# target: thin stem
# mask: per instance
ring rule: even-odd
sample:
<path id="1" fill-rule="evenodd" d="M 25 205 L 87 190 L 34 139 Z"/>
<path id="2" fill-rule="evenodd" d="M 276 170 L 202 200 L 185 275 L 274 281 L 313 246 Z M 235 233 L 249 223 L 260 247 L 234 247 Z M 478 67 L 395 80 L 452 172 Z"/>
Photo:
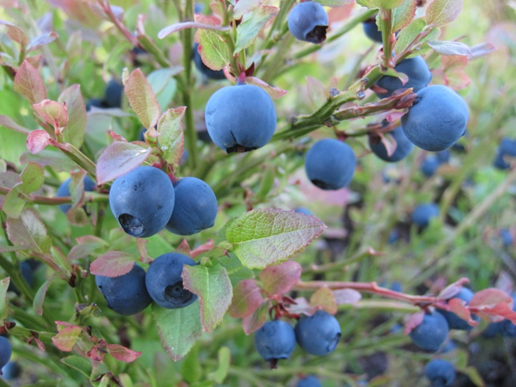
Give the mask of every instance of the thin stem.
<path id="1" fill-rule="evenodd" d="M 109 18 L 113 22 L 116 27 L 127 39 L 134 47 L 139 47 L 138 41 L 135 36 L 131 34 L 122 22 L 116 17 L 112 11 L 111 6 L 108 0 L 97 0 L 97 2 L 103 11 Z"/>
<path id="2" fill-rule="evenodd" d="M 55 205 L 68 204 L 73 202 L 72 196 L 50 198 L 42 196 L 36 195 L 23 195 L 23 199 L 27 202 L 34 204 L 51 205 Z M 84 202 L 106 202 L 110 199 L 108 195 L 100 194 L 92 194 L 90 193 L 84 197 Z M 0 195 L 6 195 L 12 190 L 4 187 L 0 187 Z"/>

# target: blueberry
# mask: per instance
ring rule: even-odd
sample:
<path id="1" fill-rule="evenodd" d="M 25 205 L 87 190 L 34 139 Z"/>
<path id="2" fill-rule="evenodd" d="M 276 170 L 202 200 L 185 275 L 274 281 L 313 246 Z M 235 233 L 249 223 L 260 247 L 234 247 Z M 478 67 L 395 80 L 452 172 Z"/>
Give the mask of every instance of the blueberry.
<path id="1" fill-rule="evenodd" d="M 299 40 L 317 44 L 324 42 L 329 21 L 328 16 L 322 5 L 319 3 L 310 1 L 297 4 L 291 11 L 288 17 L 288 28 L 294 37 Z"/>
<path id="2" fill-rule="evenodd" d="M 384 76 L 377 81 L 376 85 L 388 91 L 383 93 L 375 92 L 379 98 L 386 98 L 391 96 L 397 89 L 407 89 L 412 88 L 414 93 L 416 93 L 429 85 L 432 78 L 432 75 L 424 59 L 420 56 L 402 60 L 399 64 L 394 67 L 394 71 L 405 74 L 408 78 L 408 80 L 404 85 L 399 78 L 391 76 Z"/>
<path id="3" fill-rule="evenodd" d="M 513 238 L 510 230 L 505 228 L 499 231 L 499 234 L 502 241 L 505 246 L 512 246 L 513 244 Z"/>
<path id="4" fill-rule="evenodd" d="M 299 207 L 295 209 L 295 212 L 301 213 L 307 215 L 313 215 L 313 213 L 308 209 L 303 207 Z"/>
<path id="5" fill-rule="evenodd" d="M 63 197 L 72 196 L 69 189 L 69 185 L 71 181 L 71 178 L 66 179 L 58 188 L 56 197 Z M 94 181 L 87 175 L 85 175 L 84 182 L 84 190 L 87 192 L 91 192 L 95 190 L 96 185 Z M 60 211 L 66 214 L 72 206 L 71 204 L 62 204 L 57 207 L 61 210 Z"/>
<path id="6" fill-rule="evenodd" d="M 338 322 L 336 318 L 325 311 L 320 310 L 311 316 L 303 316 L 296 325 L 295 330 L 296 339 L 299 345 L 308 353 L 317 356 L 322 356 L 327 355 L 334 351 L 341 336 L 341 330 Z"/>
<path id="7" fill-rule="evenodd" d="M 423 160 L 420 167 L 421 171 L 426 177 L 430 177 L 433 176 L 441 164 L 441 163 L 437 157 L 437 156 L 433 155 L 429 155 Z"/>
<path id="8" fill-rule="evenodd" d="M 195 65 L 200 72 L 208 78 L 214 80 L 222 80 L 226 79 L 226 77 L 223 70 L 213 70 L 204 64 L 202 60 L 201 56 L 198 51 L 199 44 L 195 43 L 192 50 L 192 57 Z"/>
<path id="9" fill-rule="evenodd" d="M 268 143 L 274 133 L 276 126 L 276 114 L 273 102 L 269 95 L 262 89 L 253 85 L 238 85 L 224 87 L 215 92 L 208 101 L 205 114 L 207 130 L 214 143 L 228 153 L 250 151 L 262 147 Z"/>
<path id="10" fill-rule="evenodd" d="M 4 367 L 9 361 L 11 357 L 12 353 L 12 348 L 10 343 L 5 336 L 0 336 L 0 369 Z"/>
<path id="11" fill-rule="evenodd" d="M 499 146 L 499 152 L 505 156 L 505 155 L 513 157 L 516 157 L 516 139 L 513 140 L 508 138 L 503 138 Z"/>
<path id="12" fill-rule="evenodd" d="M 473 327 L 469 325 L 466 321 L 457 316 L 455 313 L 448 311 L 439 309 L 438 312 L 444 316 L 448 323 L 449 329 L 464 330 L 471 330 Z M 474 294 L 472 291 L 466 288 L 462 288 L 457 294 L 451 298 L 458 298 L 462 300 L 466 301 L 466 306 L 470 302 Z M 472 318 L 477 321 L 480 320 L 478 316 L 473 315 Z"/>
<path id="13" fill-rule="evenodd" d="M 469 115 L 468 108 L 464 100 L 450 88 L 445 86 L 437 85 L 424 88 L 417 93 L 418 97 L 413 105 L 405 115 L 401 119 L 404 132 L 408 139 L 417 146 L 428 151 L 442 151 L 452 146 L 465 132 Z"/>
<path id="14" fill-rule="evenodd" d="M 182 308 L 191 304 L 197 299 L 197 295 L 183 288 L 183 280 L 181 276 L 184 265 L 195 266 L 196 262 L 187 256 L 179 253 L 166 253 L 155 259 L 149 267 L 145 280 L 147 289 L 151 297 L 159 306 L 170 309 Z"/>
<path id="15" fill-rule="evenodd" d="M 294 330 L 289 323 L 279 320 L 267 321 L 261 328 L 257 330 L 254 336 L 254 340 L 255 348 L 264 360 L 269 361 L 275 361 L 281 359 L 288 359 L 296 347 L 296 337 L 294 333 Z"/>
<path id="16" fill-rule="evenodd" d="M 161 231 L 166 225 L 172 214 L 175 196 L 173 185 L 166 173 L 156 168 L 148 166 L 140 166 L 115 180 L 109 194 L 109 201 L 112 212 L 125 232 L 132 236 L 142 238 L 149 237 Z"/>
<path id="17" fill-rule="evenodd" d="M 146 275 L 144 269 L 135 263 L 130 272 L 121 276 L 115 277 L 109 277 L 97 275 L 95 279 L 97 286 L 107 301 L 108 307 L 117 313 L 123 315 L 134 315 L 144 310 L 152 301 L 145 285 L 145 281 Z"/>
<path id="18" fill-rule="evenodd" d="M 396 243 L 400 238 L 400 237 L 399 233 L 397 229 L 393 229 L 389 234 L 388 240 L 388 244 L 391 244 L 389 245 Z"/>
<path id="19" fill-rule="evenodd" d="M 123 86 L 115 80 L 110 80 L 106 86 L 104 93 L 104 101 L 108 108 L 119 108 L 121 107 L 123 91 Z"/>
<path id="20" fill-rule="evenodd" d="M 510 168 L 510 164 L 507 163 L 504 159 L 504 157 L 502 153 L 498 151 L 495 158 L 493 162 L 494 167 L 500 170 L 506 170 Z"/>
<path id="21" fill-rule="evenodd" d="M 90 99 L 86 104 L 86 111 L 90 111 L 92 107 L 100 108 L 102 109 L 107 108 L 109 107 L 104 100 L 100 99 L 92 98 L 94 99 Z"/>
<path id="22" fill-rule="evenodd" d="M 482 332 L 482 336 L 489 339 L 498 336 L 502 335 L 503 329 L 504 321 L 499 321 L 501 322 L 496 322 L 488 324 L 487 328 Z"/>
<path id="23" fill-rule="evenodd" d="M 21 369 L 20 365 L 16 362 L 12 361 L 9 361 L 1 370 L 4 379 L 7 380 L 12 380 L 18 378 L 21 374 Z"/>
<path id="24" fill-rule="evenodd" d="M 310 375 L 300 379 L 299 380 L 296 386 L 297 387 L 322 387 L 322 385 L 317 377 L 313 375 Z"/>
<path id="25" fill-rule="evenodd" d="M 440 359 L 433 359 L 429 362 L 428 362 L 425 368 L 425 375 L 429 380 L 433 387 L 447 387 L 451 386 L 455 378 L 456 372 L 454 368 L 453 364 L 446 360 Z"/>
<path id="26" fill-rule="evenodd" d="M 389 157 L 387 150 L 385 146 L 381 141 L 380 137 L 376 136 L 369 136 L 369 145 L 373 153 L 378 157 L 383 160 L 387 162 L 396 162 L 401 160 L 408 156 L 412 152 L 414 145 L 408 140 L 403 131 L 402 127 L 397 127 L 392 131 L 384 134 L 384 136 L 389 136 L 393 138 L 396 142 L 396 147 L 393 153 Z"/>
<path id="27" fill-rule="evenodd" d="M 167 230 L 175 234 L 182 235 L 191 235 L 213 226 L 218 210 L 218 206 L 217 199 L 210 186 L 200 179 L 193 177 L 185 177 L 174 183 L 175 199 L 174 209 L 170 218 L 166 226 Z"/>
<path id="28" fill-rule="evenodd" d="M 336 139 L 325 139 L 317 141 L 308 151 L 305 160 L 305 170 L 308 177 L 311 182 L 318 187 L 325 190 L 336 190 L 347 186 L 352 180 L 356 166 L 356 158 L 352 148 L 348 145 Z"/>
<path id="29" fill-rule="evenodd" d="M 433 203 L 424 203 L 426 204 L 421 204 L 416 207 L 413 212 L 411 216 L 412 222 L 418 226 L 423 227 L 423 228 L 428 226 L 430 222 L 431 218 L 439 216 L 439 209 L 437 205 Z"/>
<path id="30" fill-rule="evenodd" d="M 410 332 L 410 336 L 414 344 L 415 344 L 422 349 L 428 351 L 436 352 L 445 341 L 447 338 L 449 330 L 448 323 L 442 314 L 435 312 L 425 314 L 422 323 L 416 327 Z"/>
<path id="31" fill-rule="evenodd" d="M 441 163 L 448 163 L 450 160 L 451 155 L 449 150 L 444 150 L 436 153 L 436 157 L 439 161 Z"/>
<path id="32" fill-rule="evenodd" d="M 376 23 L 376 19 L 373 18 L 366 21 L 362 23 L 363 28 L 364 32 L 369 39 L 375 42 L 382 43 L 383 43 L 382 37 L 382 33 L 378 28 L 377 24 Z"/>

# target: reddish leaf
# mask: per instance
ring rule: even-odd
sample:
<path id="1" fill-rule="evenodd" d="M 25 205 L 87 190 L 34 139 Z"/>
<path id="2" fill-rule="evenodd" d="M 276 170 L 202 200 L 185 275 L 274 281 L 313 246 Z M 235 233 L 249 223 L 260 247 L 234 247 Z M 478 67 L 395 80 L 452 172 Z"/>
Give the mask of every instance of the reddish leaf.
<path id="1" fill-rule="evenodd" d="M 46 122 L 56 128 L 63 128 L 67 126 L 69 119 L 66 106 L 60 103 L 46 99 L 41 102 L 37 104 L 33 104 L 33 107 L 40 117 Z"/>
<path id="2" fill-rule="evenodd" d="M 462 10 L 463 0 L 434 0 L 429 6 L 426 11 L 425 19 L 427 25 L 433 24 L 437 27 L 442 27 L 456 19 Z"/>
<path id="3" fill-rule="evenodd" d="M 52 143 L 50 136 L 46 131 L 39 129 L 33 131 L 29 133 L 26 143 L 27 147 L 31 153 L 36 154 L 42 151 L 48 145 Z"/>
<path id="4" fill-rule="evenodd" d="M 191 249 L 187 240 L 185 239 L 183 239 L 183 240 L 179 246 L 177 247 L 176 251 L 180 253 L 191 257 Z"/>
<path id="5" fill-rule="evenodd" d="M 47 93 L 42 79 L 38 71 L 26 60 L 24 61 L 17 71 L 14 80 L 14 90 L 28 99 L 31 104 L 39 103 L 47 98 Z"/>
<path id="6" fill-rule="evenodd" d="M 254 77 L 247 77 L 246 79 L 246 83 L 255 85 L 262 88 L 263 89 L 268 93 L 270 97 L 274 99 L 279 98 L 287 94 L 289 92 L 287 91 L 270 85 L 258 78 Z"/>
<path id="7" fill-rule="evenodd" d="M 310 299 L 310 305 L 320 308 L 333 315 L 337 312 L 337 303 L 334 296 L 332 291 L 327 287 L 320 287 L 317 291 L 313 293 Z"/>
<path id="8" fill-rule="evenodd" d="M 77 340 L 81 334 L 82 330 L 80 326 L 70 326 L 61 330 L 56 336 L 52 337 L 52 341 L 56 347 L 62 351 L 71 352 Z"/>
<path id="9" fill-rule="evenodd" d="M 24 31 L 19 27 L 11 23 L 6 21 L 0 20 L 0 25 L 5 25 L 7 30 L 7 34 L 11 40 L 15 41 L 16 42 L 21 45 L 22 50 L 27 46 L 28 42 L 27 36 L 26 35 Z"/>
<path id="10" fill-rule="evenodd" d="M 92 347 L 90 351 L 87 352 L 87 356 L 89 357 L 93 360 L 97 362 L 102 362 L 104 357 L 105 353 L 104 351 L 106 346 L 103 342 L 96 344 Z"/>
<path id="11" fill-rule="evenodd" d="M 107 242 L 95 236 L 91 235 L 81 237 L 77 238 L 78 245 L 73 246 L 68 255 L 68 260 L 72 261 L 81 259 L 87 257 L 92 254 L 95 250 L 108 247 Z"/>
<path id="12" fill-rule="evenodd" d="M 140 120 L 140 121 L 145 128 L 153 128 L 158 122 L 161 112 L 156 96 L 142 71 L 138 68 L 129 75 L 124 87 L 125 94 L 126 94 L 130 105 Z"/>
<path id="13" fill-rule="evenodd" d="M 450 299 L 458 293 L 462 288 L 464 284 L 469 282 L 469 278 L 462 278 L 457 281 L 449 285 L 441 291 L 437 297 L 438 298 L 443 300 L 447 300 Z"/>
<path id="14" fill-rule="evenodd" d="M 328 11 L 329 25 L 333 25 L 332 24 L 337 22 L 341 22 L 349 18 L 350 17 L 352 12 L 355 5 L 354 1 L 349 2 L 349 3 L 342 6 L 332 8 Z"/>
<path id="15" fill-rule="evenodd" d="M 112 344 L 108 344 L 107 349 L 108 353 L 115 358 L 124 362 L 129 363 L 137 359 L 143 352 L 138 352 L 124 347 L 120 345 Z"/>
<path id="16" fill-rule="evenodd" d="M 422 323 L 425 313 L 426 312 L 421 311 L 410 316 L 405 325 L 404 332 L 407 335 L 416 327 Z"/>
<path id="17" fill-rule="evenodd" d="M 473 326 L 477 326 L 478 322 L 472 319 L 471 314 L 468 308 L 465 307 L 466 303 L 465 301 L 458 298 L 454 298 L 447 302 L 449 303 L 448 304 L 451 312 L 455 313 L 457 316 L 464 320 L 468 322 L 469 325 Z"/>
<path id="18" fill-rule="evenodd" d="M 191 251 L 190 256 L 193 258 L 205 252 L 211 251 L 212 250 L 214 246 L 214 242 L 212 239 L 208 239 L 205 243 L 197 247 L 193 250 Z"/>
<path id="19" fill-rule="evenodd" d="M 231 317 L 238 318 L 246 317 L 254 313 L 263 302 L 263 298 L 261 294 L 261 290 L 254 279 L 248 279 L 238 282 L 234 289 L 232 303 L 229 309 L 229 313 Z"/>
<path id="20" fill-rule="evenodd" d="M 502 291 L 498 289 L 492 288 L 488 288 L 475 293 L 469 304 L 471 308 L 485 309 L 486 308 L 492 308 L 501 303 L 505 303 L 512 306 L 513 300 L 509 295 Z"/>
<path id="21" fill-rule="evenodd" d="M 143 163 L 151 153 L 152 149 L 150 148 L 145 148 L 135 144 L 122 142 L 115 142 L 107 147 L 100 156 L 97 162 L 96 170 L 97 184 L 102 184 L 119 177 L 134 169 Z"/>
<path id="22" fill-rule="evenodd" d="M 470 48 L 472 55 L 470 59 L 474 59 L 482 57 L 496 50 L 495 46 L 490 43 L 485 42 L 471 47 Z"/>
<path id="23" fill-rule="evenodd" d="M 245 333 L 249 335 L 257 330 L 262 327 L 266 320 L 268 311 L 270 307 L 270 301 L 266 301 L 261 304 L 255 312 L 248 316 L 242 319 L 242 326 Z"/>
<path id="24" fill-rule="evenodd" d="M 486 315 L 495 316 L 500 316 L 505 318 L 509 320 L 516 325 L 516 312 L 512 310 L 511 304 L 506 303 L 502 302 L 491 308 L 485 308 L 480 315 L 485 317 Z"/>
<path id="25" fill-rule="evenodd" d="M 135 261 L 133 255 L 120 251 L 109 251 L 96 259 L 90 266 L 90 272 L 95 275 L 100 275 L 110 277 L 117 277 L 129 273 L 133 267 Z"/>
<path id="26" fill-rule="evenodd" d="M 46 348 L 43 342 L 38 338 L 34 337 L 33 340 L 41 351 L 44 352 L 46 351 Z"/>
<path id="27" fill-rule="evenodd" d="M 26 128 L 19 125 L 15 122 L 9 117 L 4 115 L 0 115 L 0 125 L 20 133 L 27 135 L 30 133 L 30 130 Z"/>
<path id="28" fill-rule="evenodd" d="M 358 302 L 361 298 L 361 294 L 357 291 L 352 289 L 341 289 L 333 291 L 333 294 L 337 305 L 350 304 L 354 304 Z"/>
<path id="29" fill-rule="evenodd" d="M 300 264 L 294 261 L 287 261 L 277 265 L 268 267 L 260 273 L 260 277 L 264 291 L 270 294 L 281 294 L 289 291 L 297 282 L 301 276 L 302 268 Z"/>
<path id="30" fill-rule="evenodd" d="M 68 322 L 64 321 L 55 321 L 56 326 L 57 324 L 57 329 L 58 331 L 62 330 L 62 327 L 78 327 L 78 326 Z"/>

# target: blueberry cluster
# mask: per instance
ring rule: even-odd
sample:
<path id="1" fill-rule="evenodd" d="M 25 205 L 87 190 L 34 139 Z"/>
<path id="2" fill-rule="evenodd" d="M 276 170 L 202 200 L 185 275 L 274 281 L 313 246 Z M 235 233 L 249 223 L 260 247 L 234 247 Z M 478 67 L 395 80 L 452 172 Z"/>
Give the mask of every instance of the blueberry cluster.
<path id="1" fill-rule="evenodd" d="M 196 300 L 197 296 L 184 288 L 181 275 L 184 265 L 194 266 L 196 262 L 184 255 L 177 253 L 166 253 L 153 260 L 146 274 L 143 268 L 135 264 L 130 272 L 124 275 L 116 277 L 109 277 L 97 275 L 95 279 L 98 288 L 105 298 L 109 308 L 121 315 L 133 315 L 141 312 L 153 302 L 164 308 L 173 309 L 185 307 L 191 304 Z"/>
<path id="2" fill-rule="evenodd" d="M 294 328 L 288 323 L 281 320 L 275 320 L 267 322 L 257 331 L 254 337 L 254 341 L 256 349 L 262 358 L 274 365 L 279 359 L 288 359 L 293 352 L 296 346 L 296 342 L 306 352 L 312 355 L 319 356 L 324 356 L 332 353 L 335 349 L 340 339 L 341 331 L 339 324 L 335 317 L 324 311 L 320 310 L 311 316 L 305 316 L 301 317 Z"/>
<path id="3" fill-rule="evenodd" d="M 215 195 L 209 186 L 201 180 L 193 177 L 186 177 L 173 183 L 165 172 L 151 166 L 140 166 L 115 180 L 110 190 L 109 199 L 111 210 L 125 232 L 133 237 L 144 238 L 152 236 L 165 228 L 178 235 L 191 235 L 213 226 L 217 213 L 218 206 Z"/>

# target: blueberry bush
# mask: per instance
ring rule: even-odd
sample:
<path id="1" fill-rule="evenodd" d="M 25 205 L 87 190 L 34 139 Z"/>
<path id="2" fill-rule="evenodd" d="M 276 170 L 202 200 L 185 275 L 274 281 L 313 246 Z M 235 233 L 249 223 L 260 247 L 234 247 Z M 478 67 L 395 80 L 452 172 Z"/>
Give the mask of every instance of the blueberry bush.
<path id="1" fill-rule="evenodd" d="M 516 136 L 514 132 L 516 83 L 510 70 L 516 63 L 516 13 L 513 0 L 320 0 L 316 1 L 264 0 L 0 0 L 0 365 L 0 386 L 244 386 L 515 386 L 516 377 L 510 365 L 516 362 L 515 248 Z"/>

